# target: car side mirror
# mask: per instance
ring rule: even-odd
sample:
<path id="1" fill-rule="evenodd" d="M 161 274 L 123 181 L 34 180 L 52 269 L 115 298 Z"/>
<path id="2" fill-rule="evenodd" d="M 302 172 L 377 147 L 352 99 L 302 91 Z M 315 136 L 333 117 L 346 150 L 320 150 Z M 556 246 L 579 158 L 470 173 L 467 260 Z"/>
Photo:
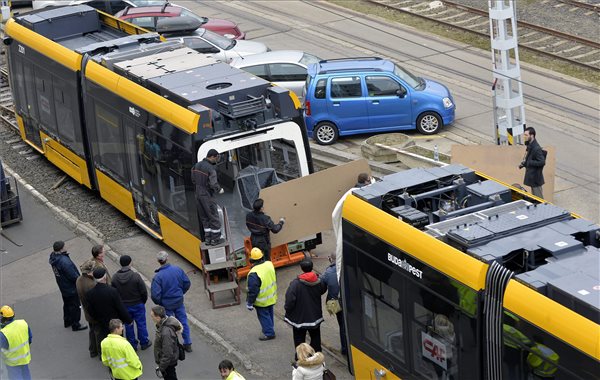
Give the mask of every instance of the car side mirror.
<path id="1" fill-rule="evenodd" d="M 403 87 L 402 87 L 396 91 L 397 96 L 400 98 L 404 98 L 407 94 L 407 90 Z"/>

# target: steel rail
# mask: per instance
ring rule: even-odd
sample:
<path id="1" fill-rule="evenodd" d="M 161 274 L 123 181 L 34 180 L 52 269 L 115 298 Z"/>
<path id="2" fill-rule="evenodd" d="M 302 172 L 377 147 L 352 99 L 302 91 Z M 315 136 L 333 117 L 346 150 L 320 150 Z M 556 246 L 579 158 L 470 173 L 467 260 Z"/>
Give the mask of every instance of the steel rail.
<path id="1" fill-rule="evenodd" d="M 597 5 L 583 2 L 575 0 L 555 0 L 562 3 L 574 6 L 580 8 L 588 10 L 592 10 L 598 12 L 600 12 L 600 5 Z"/>
<path id="2" fill-rule="evenodd" d="M 374 5 L 383 7 L 387 9 L 403 13 L 450 27 L 456 29 L 488 38 L 490 33 L 482 32 L 445 21 L 438 20 L 434 18 L 392 5 L 383 3 L 378 0 L 363 0 Z M 598 67 L 582 62 L 558 55 L 539 49 L 527 45 L 519 44 L 520 49 L 526 50 L 555 59 L 567 62 L 577 66 L 596 71 L 598 71 Z M 476 10 L 476 13 L 488 17 L 488 13 L 475 8 L 471 8 Z M 593 46 L 597 45 L 600 49 L 600 43 L 583 39 Z M 462 5 L 457 4 L 456 8 L 464 8 L 466 12 L 469 8 Z M 453 3 L 444 0 L 444 3 L 448 3 L 448 5 L 453 6 Z M 566 37 L 571 35 L 563 33 Z M 582 37 L 572 36 L 576 38 L 580 38 Z M 520 21 L 519 24 L 523 24 Z"/>

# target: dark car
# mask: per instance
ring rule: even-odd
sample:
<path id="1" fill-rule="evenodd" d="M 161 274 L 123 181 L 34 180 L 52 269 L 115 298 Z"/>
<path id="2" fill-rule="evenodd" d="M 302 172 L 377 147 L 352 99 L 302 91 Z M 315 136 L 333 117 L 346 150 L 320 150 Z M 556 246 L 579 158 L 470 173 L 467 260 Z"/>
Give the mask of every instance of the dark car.
<path id="1" fill-rule="evenodd" d="M 166 18 L 183 16 L 192 17 L 199 20 L 203 28 L 232 39 L 245 39 L 245 33 L 241 32 L 235 23 L 227 20 L 202 17 L 183 7 L 172 5 L 167 3 L 162 6 L 136 7 L 128 7 L 114 15 L 121 19 L 132 23 L 151 31 L 155 31 L 158 20 Z"/>

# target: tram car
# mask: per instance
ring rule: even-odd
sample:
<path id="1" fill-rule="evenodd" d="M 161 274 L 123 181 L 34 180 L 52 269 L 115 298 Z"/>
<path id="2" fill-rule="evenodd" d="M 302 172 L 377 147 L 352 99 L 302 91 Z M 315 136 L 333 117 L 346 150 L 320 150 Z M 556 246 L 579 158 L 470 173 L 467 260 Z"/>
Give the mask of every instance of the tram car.
<path id="1" fill-rule="evenodd" d="M 16 116 L 22 139 L 80 184 L 94 190 L 148 233 L 168 245 L 200 269 L 202 264 L 199 250 L 202 237 L 191 178 L 191 168 L 213 148 L 222 154 L 217 168 L 219 181 L 226 191 L 217 201 L 227 209 L 232 232 L 229 240 L 236 247 L 243 247 L 245 213 L 259 193 L 260 188 L 312 173 L 311 155 L 297 97 L 287 90 L 185 47 L 179 42 L 165 42 L 160 36 L 84 5 L 37 10 L 9 19 L 5 27 L 7 52 Z M 320 241 L 320 234 L 292 246 L 302 250 L 314 248 Z"/>
<path id="2" fill-rule="evenodd" d="M 343 242 L 340 264 L 343 310 L 347 329 L 351 367 L 356 379 L 499 379 L 514 380 L 537 379 L 600 379 L 600 225 L 579 218 L 562 208 L 529 196 L 524 192 L 460 165 L 450 165 L 431 169 L 414 169 L 385 176 L 382 181 L 353 191 L 341 205 Z"/>

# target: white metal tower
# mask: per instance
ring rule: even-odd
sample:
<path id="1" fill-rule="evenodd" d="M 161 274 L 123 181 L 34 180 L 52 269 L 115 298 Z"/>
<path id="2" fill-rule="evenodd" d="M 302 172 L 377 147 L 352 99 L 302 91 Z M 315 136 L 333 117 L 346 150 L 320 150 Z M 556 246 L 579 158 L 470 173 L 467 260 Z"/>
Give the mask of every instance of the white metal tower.
<path id="1" fill-rule="evenodd" d="M 492 54 L 494 83 L 493 88 L 494 121 L 497 144 L 507 144 L 512 145 L 520 142 L 520 135 L 524 132 L 525 124 L 525 115 L 518 49 L 516 10 L 516 0 L 489 0 L 490 33 Z"/>

